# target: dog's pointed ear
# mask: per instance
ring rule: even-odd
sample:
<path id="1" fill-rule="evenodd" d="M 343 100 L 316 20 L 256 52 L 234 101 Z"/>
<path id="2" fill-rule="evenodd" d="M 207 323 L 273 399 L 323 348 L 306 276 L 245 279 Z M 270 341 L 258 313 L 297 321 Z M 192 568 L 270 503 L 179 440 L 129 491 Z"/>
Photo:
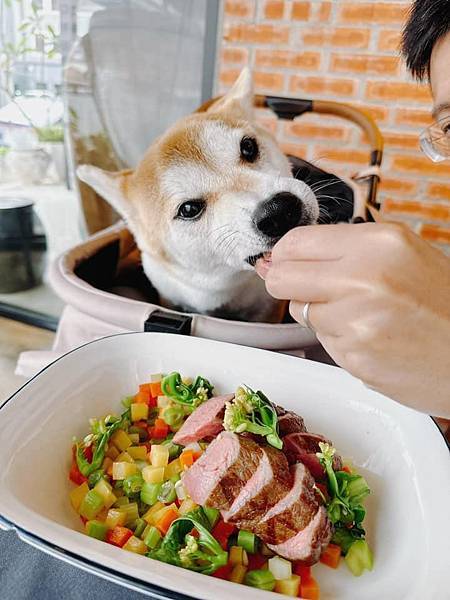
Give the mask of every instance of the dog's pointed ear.
<path id="1" fill-rule="evenodd" d="M 97 167 L 90 165 L 80 165 L 77 169 L 76 173 L 79 179 L 87 184 L 108 202 L 122 217 L 126 219 L 130 216 L 131 208 L 131 204 L 126 194 L 127 185 L 129 180 L 133 173 L 132 169 L 115 172 L 106 171 Z"/>
<path id="2" fill-rule="evenodd" d="M 248 67 L 244 67 L 235 83 L 229 91 L 219 100 L 211 105 L 207 112 L 220 112 L 225 110 L 234 113 L 239 117 L 251 120 L 253 116 L 253 105 L 254 101 L 253 80 L 251 71 Z"/>

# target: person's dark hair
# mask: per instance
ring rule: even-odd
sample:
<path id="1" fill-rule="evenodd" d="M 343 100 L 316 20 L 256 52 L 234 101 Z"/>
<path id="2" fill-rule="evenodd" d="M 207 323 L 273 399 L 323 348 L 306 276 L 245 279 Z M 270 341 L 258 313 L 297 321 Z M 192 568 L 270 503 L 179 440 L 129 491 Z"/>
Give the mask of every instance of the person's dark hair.
<path id="1" fill-rule="evenodd" d="M 417 79 L 422 80 L 429 75 L 431 54 L 437 41 L 450 31 L 450 0 L 414 0 L 410 10 L 409 17 L 403 32 L 402 45 L 401 49 L 408 68 Z"/>

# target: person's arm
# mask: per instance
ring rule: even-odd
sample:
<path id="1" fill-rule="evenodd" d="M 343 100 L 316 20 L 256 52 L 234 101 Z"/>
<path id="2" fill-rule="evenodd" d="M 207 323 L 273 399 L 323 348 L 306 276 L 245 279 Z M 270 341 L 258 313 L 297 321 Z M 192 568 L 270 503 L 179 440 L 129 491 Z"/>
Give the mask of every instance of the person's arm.
<path id="1" fill-rule="evenodd" d="M 292 316 L 301 324 L 303 304 L 310 302 L 309 319 L 324 347 L 338 364 L 376 390 L 406 405 L 436 416 L 450 417 L 450 259 L 400 224 L 350 224 L 303 227 L 292 230 L 273 249 L 271 268 L 266 275 L 266 288 L 275 298 L 291 300 L 290 309 Z"/>

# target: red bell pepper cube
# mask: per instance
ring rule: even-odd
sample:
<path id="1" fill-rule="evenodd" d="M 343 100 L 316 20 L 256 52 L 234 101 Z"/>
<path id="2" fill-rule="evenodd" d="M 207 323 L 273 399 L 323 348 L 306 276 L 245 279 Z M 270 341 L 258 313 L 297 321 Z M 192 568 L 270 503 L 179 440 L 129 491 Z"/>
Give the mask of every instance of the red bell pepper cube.
<path id="1" fill-rule="evenodd" d="M 163 419 L 157 418 L 151 432 L 151 437 L 155 439 L 162 439 L 166 438 L 169 432 L 169 427 L 165 421 Z"/>
<path id="2" fill-rule="evenodd" d="M 300 587 L 300 597 L 305 600 L 320 600 L 320 591 L 319 586 L 316 580 L 312 576 L 308 578 L 301 578 Z"/>
<path id="3" fill-rule="evenodd" d="M 161 382 L 154 382 L 150 383 L 150 391 L 152 398 L 156 398 L 163 395 L 161 387 Z"/>
<path id="4" fill-rule="evenodd" d="M 308 579 L 312 577 L 311 571 L 311 567 L 310 566 L 306 566 L 300 563 L 295 563 L 294 566 L 293 570 L 294 574 L 298 575 L 301 579 L 304 578 Z"/>
<path id="5" fill-rule="evenodd" d="M 229 563 L 228 564 L 221 567 L 215 572 L 211 575 L 214 577 L 219 578 L 225 580 L 229 580 L 233 567 L 234 566 Z"/>
<path id="6" fill-rule="evenodd" d="M 257 570 L 261 569 L 268 559 L 269 558 L 261 554 L 248 554 L 248 570 Z"/>
<path id="7" fill-rule="evenodd" d="M 232 524 L 226 522 L 221 519 L 215 526 L 211 532 L 213 536 L 220 544 L 225 551 L 227 548 L 228 540 L 231 535 L 236 531 L 236 526 Z"/>
<path id="8" fill-rule="evenodd" d="M 125 527 L 121 526 L 117 526 L 107 532 L 106 537 L 106 542 L 107 542 L 118 547 L 123 547 L 128 540 L 133 534 L 133 531 Z"/>
<path id="9" fill-rule="evenodd" d="M 87 478 L 80 472 L 75 459 L 73 459 L 72 462 L 71 468 L 69 474 L 69 478 L 72 482 L 78 486 L 82 484 L 87 481 Z"/>

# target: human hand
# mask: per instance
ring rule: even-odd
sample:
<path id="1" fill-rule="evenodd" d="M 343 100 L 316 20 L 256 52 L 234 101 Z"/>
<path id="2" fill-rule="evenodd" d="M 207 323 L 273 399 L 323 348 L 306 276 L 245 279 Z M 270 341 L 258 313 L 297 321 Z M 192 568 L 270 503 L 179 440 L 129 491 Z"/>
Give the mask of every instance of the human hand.
<path id="1" fill-rule="evenodd" d="M 268 292 L 276 298 L 291 300 L 290 311 L 294 319 L 301 323 L 304 304 L 310 302 L 309 319 L 321 343 L 338 364 L 376 390 L 410 407 L 444 417 L 450 417 L 450 259 L 401 224 L 369 224 L 353 225 L 341 224 L 303 227 L 292 230 L 281 239 L 273 249 L 271 267 L 264 275 Z"/>

